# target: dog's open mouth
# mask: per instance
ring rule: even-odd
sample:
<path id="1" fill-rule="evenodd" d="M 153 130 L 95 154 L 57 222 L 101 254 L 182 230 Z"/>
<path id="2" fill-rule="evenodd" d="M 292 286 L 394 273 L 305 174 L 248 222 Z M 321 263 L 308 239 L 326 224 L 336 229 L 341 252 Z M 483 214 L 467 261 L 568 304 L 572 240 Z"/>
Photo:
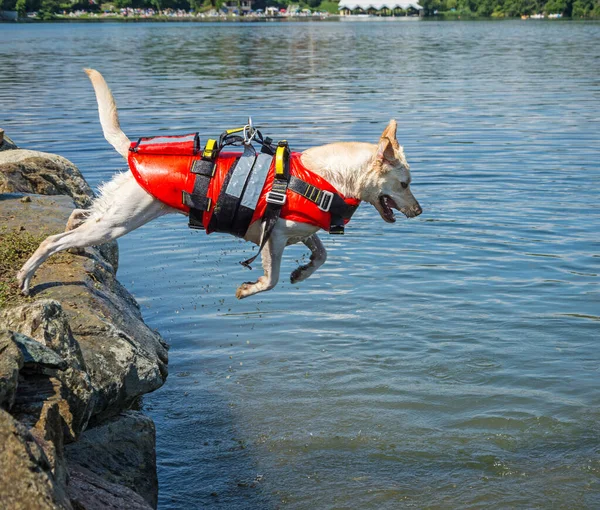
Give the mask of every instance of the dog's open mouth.
<path id="1" fill-rule="evenodd" d="M 386 222 L 392 223 L 396 221 L 395 215 L 394 214 L 392 208 L 399 209 L 395 202 L 390 196 L 386 195 L 382 195 L 378 198 L 382 209 L 381 214 L 383 218 Z"/>

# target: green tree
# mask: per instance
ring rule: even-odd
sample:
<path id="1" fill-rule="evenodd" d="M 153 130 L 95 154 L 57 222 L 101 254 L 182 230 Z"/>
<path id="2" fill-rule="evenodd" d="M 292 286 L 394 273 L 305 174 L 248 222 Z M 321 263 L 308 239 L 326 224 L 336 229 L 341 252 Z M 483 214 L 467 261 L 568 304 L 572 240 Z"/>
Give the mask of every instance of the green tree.
<path id="1" fill-rule="evenodd" d="M 418 3 L 424 8 L 426 15 L 432 15 L 437 9 L 438 11 L 442 10 L 442 5 L 441 0 L 422 0 Z"/>
<path id="2" fill-rule="evenodd" d="M 15 7 L 19 18 L 25 18 L 27 14 L 26 1 L 27 0 L 17 0 Z"/>
<path id="3" fill-rule="evenodd" d="M 113 0 L 114 6 L 119 9 L 123 8 L 127 8 L 132 7 L 132 0 Z"/>
<path id="4" fill-rule="evenodd" d="M 491 16 L 493 12 L 494 8 L 494 1 L 492 0 L 482 0 L 477 8 L 476 13 L 478 16 L 487 17 Z"/>
<path id="5" fill-rule="evenodd" d="M 60 7 L 58 0 L 42 0 L 41 3 L 40 8 L 38 12 L 38 17 L 43 20 L 50 20 L 55 18 L 55 13 L 59 11 Z"/>
<path id="6" fill-rule="evenodd" d="M 564 13 L 567 9 L 567 0 L 549 0 L 544 7 L 544 11 L 549 14 L 558 13 Z"/>

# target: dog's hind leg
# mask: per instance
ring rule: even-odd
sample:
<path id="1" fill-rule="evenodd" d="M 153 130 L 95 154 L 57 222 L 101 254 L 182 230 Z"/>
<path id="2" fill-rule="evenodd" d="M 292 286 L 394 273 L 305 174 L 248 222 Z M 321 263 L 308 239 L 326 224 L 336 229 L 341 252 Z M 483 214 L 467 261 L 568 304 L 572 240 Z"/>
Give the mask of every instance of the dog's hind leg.
<path id="1" fill-rule="evenodd" d="M 74 209 L 71 214 L 66 224 L 65 231 L 73 230 L 83 224 L 87 218 L 90 212 L 89 210 L 81 209 Z"/>
<path id="2" fill-rule="evenodd" d="M 327 258 L 327 252 L 319 237 L 315 233 L 302 241 L 311 251 L 310 262 L 295 269 L 291 274 L 290 280 L 292 284 L 302 282 L 312 275 L 316 270 L 324 264 Z"/>
<path id="3" fill-rule="evenodd" d="M 133 181 L 133 185 L 121 178 L 121 195 L 105 195 L 100 198 L 98 203 L 93 205 L 87 220 L 77 227 L 62 233 L 50 236 L 42 242 L 38 248 L 20 270 L 17 277 L 22 294 L 28 294 L 31 279 L 40 265 L 49 257 L 59 252 L 72 248 L 79 248 L 100 245 L 116 239 L 154 219 L 167 213 L 174 211 L 149 195 Z"/>

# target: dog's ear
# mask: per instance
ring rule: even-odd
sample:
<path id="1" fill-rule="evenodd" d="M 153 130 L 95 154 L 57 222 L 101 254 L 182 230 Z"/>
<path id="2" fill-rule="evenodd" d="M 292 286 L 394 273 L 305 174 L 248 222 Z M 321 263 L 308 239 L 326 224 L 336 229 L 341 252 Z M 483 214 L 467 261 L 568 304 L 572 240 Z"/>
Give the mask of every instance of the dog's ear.
<path id="1" fill-rule="evenodd" d="M 391 141 L 387 138 L 382 137 L 378 145 L 377 154 L 377 159 L 381 162 L 386 161 L 392 163 L 396 158 L 393 146 Z"/>
<path id="2" fill-rule="evenodd" d="M 396 121 L 392 119 L 381 135 L 377 151 L 377 159 L 380 161 L 394 162 L 397 158 L 395 151 L 400 149 L 396 137 L 397 125 Z"/>
<path id="3" fill-rule="evenodd" d="M 388 125 L 383 132 L 380 139 L 388 138 L 392 144 L 393 148 L 397 150 L 400 147 L 396 137 L 397 129 L 397 122 L 393 119 L 391 119 Z"/>

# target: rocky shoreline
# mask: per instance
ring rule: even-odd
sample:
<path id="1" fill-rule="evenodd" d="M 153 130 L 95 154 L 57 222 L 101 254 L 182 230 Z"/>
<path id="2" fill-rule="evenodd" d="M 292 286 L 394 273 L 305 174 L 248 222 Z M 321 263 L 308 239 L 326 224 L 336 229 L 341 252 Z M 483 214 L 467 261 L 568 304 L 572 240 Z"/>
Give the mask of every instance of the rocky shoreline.
<path id="1" fill-rule="evenodd" d="M 155 431 L 153 421 L 137 409 L 142 396 L 160 387 L 167 378 L 167 344 L 143 322 L 137 303 L 116 278 L 118 251 L 116 243 L 57 255 L 42 265 L 33 281 L 30 297 L 20 296 L 14 278 L 18 268 L 46 235 L 62 231 L 73 208 L 89 206 L 94 194 L 77 168 L 61 156 L 20 149 L 4 135 L 0 146 L 0 507 L 15 509 L 129 509 L 156 508 L 158 491 L 156 470 Z"/>

